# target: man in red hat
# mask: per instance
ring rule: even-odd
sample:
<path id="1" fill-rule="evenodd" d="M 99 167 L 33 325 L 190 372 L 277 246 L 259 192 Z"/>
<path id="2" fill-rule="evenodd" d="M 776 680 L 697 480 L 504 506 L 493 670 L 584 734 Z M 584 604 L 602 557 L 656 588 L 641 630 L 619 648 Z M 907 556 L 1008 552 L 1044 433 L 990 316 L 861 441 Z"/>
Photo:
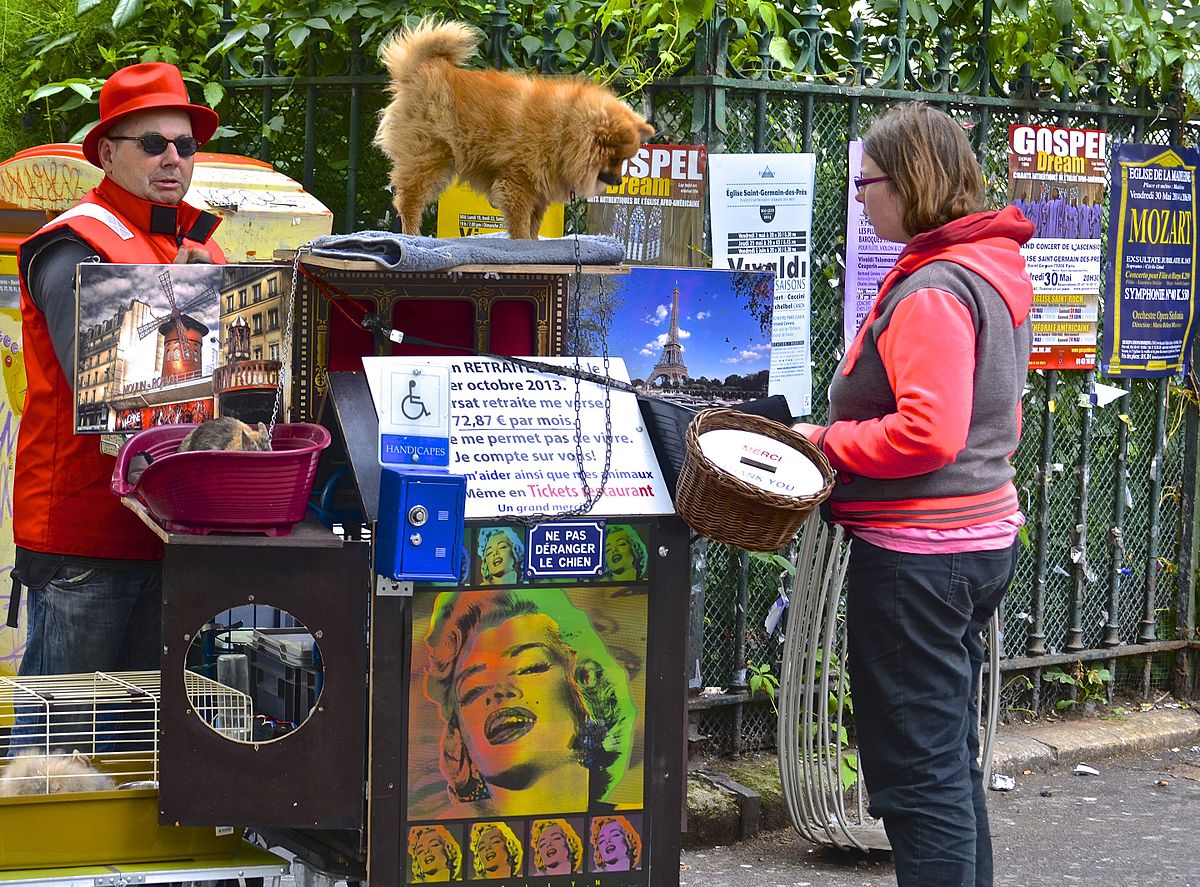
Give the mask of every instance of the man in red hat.
<path id="1" fill-rule="evenodd" d="M 100 120 L 83 141 L 84 157 L 105 171 L 100 185 L 21 244 L 18 255 L 24 346 L 28 388 L 18 442 L 14 479 L 13 524 L 17 549 L 9 624 L 15 626 L 21 583 L 29 589 L 27 642 L 19 674 L 32 675 L 157 668 L 159 664 L 162 544 L 109 490 L 115 459 L 101 453 L 97 437 L 73 434 L 76 304 L 74 289 L 77 264 L 89 262 L 149 264 L 225 261 L 212 237 L 220 219 L 182 202 L 190 184 L 196 152 L 216 131 L 219 119 L 211 109 L 190 103 L 179 69 L 166 63 L 147 63 L 122 68 L 109 77 L 100 94 Z"/>

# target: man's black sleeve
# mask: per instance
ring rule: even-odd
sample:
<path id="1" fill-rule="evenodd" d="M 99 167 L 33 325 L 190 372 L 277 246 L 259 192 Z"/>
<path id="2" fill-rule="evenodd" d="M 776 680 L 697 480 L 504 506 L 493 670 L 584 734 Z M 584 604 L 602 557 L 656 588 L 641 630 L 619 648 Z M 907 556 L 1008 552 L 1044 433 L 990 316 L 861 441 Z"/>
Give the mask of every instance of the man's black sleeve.
<path id="1" fill-rule="evenodd" d="M 26 279 L 33 302 L 46 317 L 55 352 L 68 384 L 73 392 L 75 384 L 75 342 L 77 326 L 75 286 L 77 265 L 100 261 L 93 247 L 69 233 L 38 246 L 37 250 L 28 262 Z"/>

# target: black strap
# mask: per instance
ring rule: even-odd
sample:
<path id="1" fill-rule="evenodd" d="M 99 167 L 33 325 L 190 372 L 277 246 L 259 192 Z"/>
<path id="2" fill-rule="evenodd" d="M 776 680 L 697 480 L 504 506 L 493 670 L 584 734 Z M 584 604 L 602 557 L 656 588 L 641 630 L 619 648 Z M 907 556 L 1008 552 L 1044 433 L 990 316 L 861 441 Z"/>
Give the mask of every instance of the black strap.
<path id="1" fill-rule="evenodd" d="M 151 208 L 149 229 L 151 233 L 168 235 L 176 238 L 179 242 L 185 237 L 199 243 L 206 243 L 220 222 L 220 217 L 204 211 L 200 211 L 188 232 L 178 232 L 178 207 L 154 204 Z"/>
<path id="2" fill-rule="evenodd" d="M 152 204 L 150 208 L 150 220 L 149 227 L 150 233 L 167 235 L 173 237 L 177 236 L 177 225 L 178 211 L 176 207 L 159 204 Z"/>
<path id="3" fill-rule="evenodd" d="M 14 629 L 18 628 L 19 622 L 19 613 L 22 590 L 23 586 L 20 580 L 14 574 L 12 577 L 12 586 L 8 608 L 6 625 Z"/>
<path id="4" fill-rule="evenodd" d="M 185 236 L 192 241 L 200 243 L 206 243 L 212 235 L 220 221 L 220 217 L 202 210 L 190 229 Z"/>

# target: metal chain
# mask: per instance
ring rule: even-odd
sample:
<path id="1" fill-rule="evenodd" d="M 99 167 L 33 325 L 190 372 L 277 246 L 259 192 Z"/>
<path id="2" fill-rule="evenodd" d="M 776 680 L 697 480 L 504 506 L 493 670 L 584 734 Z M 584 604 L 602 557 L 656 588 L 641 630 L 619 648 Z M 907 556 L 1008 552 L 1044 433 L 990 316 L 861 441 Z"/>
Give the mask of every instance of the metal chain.
<path id="1" fill-rule="evenodd" d="M 605 442 L 605 459 L 598 486 L 593 489 L 588 480 L 582 442 L 582 407 L 580 383 L 585 374 L 580 363 L 580 352 L 582 348 L 581 316 L 583 277 L 579 235 L 576 231 L 573 239 L 575 264 L 572 282 L 572 305 L 567 306 L 572 325 L 571 335 L 574 354 L 574 396 L 576 465 L 584 499 L 578 506 L 555 512 L 509 517 L 529 527 L 548 520 L 589 514 L 605 495 L 611 470 L 613 441 L 611 409 L 611 385 L 609 381 L 604 382 Z M 610 361 L 607 339 L 608 335 L 607 324 L 604 314 L 606 297 L 602 277 L 598 275 L 598 302 L 597 313 L 602 346 L 604 380 L 610 380 Z"/>
<path id="2" fill-rule="evenodd" d="M 273 435 L 281 407 L 285 384 L 285 376 L 290 376 L 291 352 L 293 337 L 293 326 L 298 279 L 300 275 L 300 263 L 302 254 L 312 252 L 311 240 L 297 249 L 293 257 L 292 270 L 282 353 L 276 393 L 268 429 L 268 441 L 273 440 Z"/>
<path id="3" fill-rule="evenodd" d="M 572 281 L 573 287 L 573 308 L 570 314 L 572 325 L 572 347 L 574 358 L 574 368 L 578 374 L 581 370 L 580 353 L 582 349 L 581 298 L 582 293 L 581 274 L 582 263 L 578 233 L 574 232 L 573 240 L 575 265 L 575 276 Z M 574 429 L 576 464 L 584 497 L 585 504 L 591 501 L 592 493 L 587 477 L 582 445 L 581 400 L 580 378 L 577 374 L 574 379 Z"/>

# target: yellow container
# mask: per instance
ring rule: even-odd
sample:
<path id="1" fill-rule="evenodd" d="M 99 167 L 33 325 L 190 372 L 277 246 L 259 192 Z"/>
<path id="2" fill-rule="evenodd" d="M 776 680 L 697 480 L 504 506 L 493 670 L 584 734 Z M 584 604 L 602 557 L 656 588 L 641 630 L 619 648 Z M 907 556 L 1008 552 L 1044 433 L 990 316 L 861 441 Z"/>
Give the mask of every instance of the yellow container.
<path id="1" fill-rule="evenodd" d="M 225 220 L 215 237 L 231 263 L 271 259 L 275 250 L 292 250 L 316 237 L 330 233 L 333 213 L 296 182 L 263 161 L 234 155 L 200 152 L 196 157 L 191 187 L 184 200 L 193 206 L 214 213 Z M 79 144 L 50 144 L 27 149 L 0 163 L 0 252 L 15 253 L 15 245 L 45 221 L 70 207 L 102 178 L 102 171 L 85 160 Z"/>
<path id="2" fill-rule="evenodd" d="M 241 842 L 241 828 L 219 836 L 213 827 L 159 825 L 158 818 L 158 792 L 154 788 L 87 793 L 76 793 L 0 798 L 0 870 L 58 867 L 101 863 L 109 864 L 162 861 L 176 859 L 231 859 Z"/>
<path id="3" fill-rule="evenodd" d="M 0 798 L 0 872 L 8 870 L 102 864 L 141 863 L 183 859 L 217 860 L 232 858 L 241 843 L 243 829 L 216 829 L 212 827 L 159 825 L 158 818 L 158 791 L 154 787 L 105 791 L 27 795 Z M 111 753 L 91 757 L 92 764 L 118 781 L 145 780 L 154 774 L 154 761 L 144 753 Z"/>

